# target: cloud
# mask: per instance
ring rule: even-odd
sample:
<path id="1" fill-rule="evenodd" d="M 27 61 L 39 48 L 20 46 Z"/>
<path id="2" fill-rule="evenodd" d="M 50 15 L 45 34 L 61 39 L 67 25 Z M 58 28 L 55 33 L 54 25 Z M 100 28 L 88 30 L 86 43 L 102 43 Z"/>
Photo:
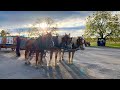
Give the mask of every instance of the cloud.
<path id="1" fill-rule="evenodd" d="M 5 27 L 9 27 L 13 26 L 16 27 L 18 26 L 27 24 L 35 22 L 36 19 L 42 17 L 50 17 L 58 21 L 63 20 L 69 17 L 73 16 L 78 17 L 79 15 L 79 18 L 84 17 L 89 14 L 89 12 L 79 11 L 78 12 L 72 11 L 0 11 L 0 24 Z"/>
<path id="2" fill-rule="evenodd" d="M 67 33 L 71 33 L 72 36 L 78 36 L 82 34 L 83 34 L 85 27 L 86 17 L 87 17 L 93 13 L 93 11 L 0 11 L 0 24 L 2 27 L 3 28 L 10 29 L 8 30 L 12 33 L 16 33 L 20 30 L 23 30 L 24 32 L 28 32 L 27 31 L 32 25 L 36 20 L 38 18 L 45 17 L 49 17 L 53 18 L 58 26 L 59 32 L 60 34 L 64 34 L 65 32 Z M 114 12 L 115 14 L 115 11 Z"/>
<path id="3" fill-rule="evenodd" d="M 69 30 L 79 30 L 83 29 L 81 30 L 85 29 L 85 26 L 84 25 L 82 26 L 71 27 L 67 27 L 57 28 L 59 29 L 71 31 Z"/>
<path id="4" fill-rule="evenodd" d="M 69 17 L 64 19 L 57 22 L 57 24 L 59 28 L 66 27 L 76 27 L 85 25 L 85 18 L 81 18 L 80 16 L 75 17 L 77 16 L 71 16 Z"/>
<path id="5" fill-rule="evenodd" d="M 84 34 L 84 29 L 82 30 L 83 29 L 79 30 L 70 30 L 68 33 L 68 30 L 60 30 L 58 31 L 60 35 L 64 35 L 65 33 L 68 34 L 70 33 L 72 37 L 81 36 Z"/>

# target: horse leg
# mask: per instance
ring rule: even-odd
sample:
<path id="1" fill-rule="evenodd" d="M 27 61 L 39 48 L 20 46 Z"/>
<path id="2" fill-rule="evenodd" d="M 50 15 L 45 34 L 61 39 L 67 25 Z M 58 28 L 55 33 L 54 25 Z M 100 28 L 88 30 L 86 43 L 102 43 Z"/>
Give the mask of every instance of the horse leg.
<path id="1" fill-rule="evenodd" d="M 41 51 L 40 59 L 40 63 L 42 66 L 43 62 L 43 57 L 44 53 L 42 52 Z"/>
<path id="2" fill-rule="evenodd" d="M 63 59 L 64 55 L 64 51 L 62 51 L 62 60 L 65 60 Z"/>
<path id="3" fill-rule="evenodd" d="M 40 52 L 36 51 L 36 61 L 35 65 L 37 69 L 38 61 L 39 53 Z"/>
<path id="4" fill-rule="evenodd" d="M 73 51 L 72 54 L 71 63 L 70 61 L 71 65 L 73 63 L 73 59 L 75 51 Z"/>
<path id="5" fill-rule="evenodd" d="M 38 57 L 38 64 L 41 64 L 41 52 L 39 53 L 40 57 Z M 39 60 L 39 58 L 40 58 L 40 59 Z"/>
<path id="6" fill-rule="evenodd" d="M 59 61 L 61 61 L 61 51 L 57 51 L 59 52 Z"/>
<path id="7" fill-rule="evenodd" d="M 25 50 L 25 60 L 27 60 L 27 58 L 28 50 Z"/>
<path id="8" fill-rule="evenodd" d="M 57 64 L 57 59 L 58 51 L 56 51 L 55 54 L 55 59 L 54 66 L 58 65 Z"/>
<path id="9" fill-rule="evenodd" d="M 29 57 L 28 59 L 29 56 L 28 55 L 29 51 L 27 50 L 25 50 L 25 60 L 26 60 L 25 64 L 30 64 L 29 59 L 28 61 Z"/>
<path id="10" fill-rule="evenodd" d="M 25 51 L 25 62 L 26 60 L 25 64 L 27 64 L 27 55 L 28 51 L 26 49 Z"/>
<path id="11" fill-rule="evenodd" d="M 68 65 L 70 62 L 71 52 L 69 50 L 68 55 Z"/>
<path id="12" fill-rule="evenodd" d="M 50 60 L 48 64 L 50 65 L 52 59 L 53 53 L 53 51 L 50 51 Z"/>
<path id="13" fill-rule="evenodd" d="M 29 56 L 31 56 L 33 52 L 34 51 L 30 50 Z"/>

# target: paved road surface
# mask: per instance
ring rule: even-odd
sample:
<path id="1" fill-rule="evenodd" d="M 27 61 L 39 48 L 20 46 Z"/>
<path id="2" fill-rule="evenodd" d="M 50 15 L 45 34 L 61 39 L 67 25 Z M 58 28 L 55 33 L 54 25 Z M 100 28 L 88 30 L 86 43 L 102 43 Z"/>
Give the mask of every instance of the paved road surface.
<path id="1" fill-rule="evenodd" d="M 35 69 L 33 60 L 32 62 L 33 64 L 29 66 L 24 64 L 24 51 L 21 51 L 22 55 L 20 58 L 15 57 L 15 52 L 13 52 L 9 50 L 5 50 L 3 49 L 0 53 L 0 79 L 97 79 L 95 78 L 102 79 L 120 79 L 120 49 L 104 48 L 99 48 L 87 47 L 86 50 L 82 51 L 81 50 L 76 52 L 75 55 L 74 60 L 74 64 L 72 65 L 68 65 L 66 62 L 68 56 L 67 55 L 69 54 L 65 54 L 65 60 L 59 63 L 57 67 L 45 67 L 47 66 L 40 67 L 37 69 Z M 33 59 L 34 60 L 34 56 Z"/>
<path id="2" fill-rule="evenodd" d="M 103 78 L 108 79 L 120 79 L 120 49 L 104 48 L 86 48 L 86 50 L 84 51 L 80 51 L 76 52 L 74 63 L 77 64 L 78 67 L 80 65 L 88 72 L 86 73 L 96 78 L 105 79 Z"/>

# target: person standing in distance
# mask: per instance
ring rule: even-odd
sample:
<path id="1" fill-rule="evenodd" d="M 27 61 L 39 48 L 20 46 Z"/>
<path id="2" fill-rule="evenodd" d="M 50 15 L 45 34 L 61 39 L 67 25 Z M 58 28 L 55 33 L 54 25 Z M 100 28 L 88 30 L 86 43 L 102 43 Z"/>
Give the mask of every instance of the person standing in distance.
<path id="1" fill-rule="evenodd" d="M 20 46 L 21 40 L 19 36 L 17 36 L 16 41 L 16 57 L 20 57 L 21 56 L 20 51 Z"/>
<path id="2" fill-rule="evenodd" d="M 85 42 L 83 34 L 82 37 L 83 49 L 85 49 Z"/>

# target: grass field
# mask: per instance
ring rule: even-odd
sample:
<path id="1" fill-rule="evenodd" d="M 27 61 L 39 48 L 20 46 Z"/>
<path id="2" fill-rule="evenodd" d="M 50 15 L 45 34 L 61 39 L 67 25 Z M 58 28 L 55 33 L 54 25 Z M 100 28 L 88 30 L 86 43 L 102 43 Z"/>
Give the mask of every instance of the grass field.
<path id="1" fill-rule="evenodd" d="M 106 42 L 106 47 L 115 48 L 120 48 L 120 42 L 114 43 L 116 42 Z M 97 47 L 97 42 L 90 42 L 91 44 L 91 46 Z"/>

